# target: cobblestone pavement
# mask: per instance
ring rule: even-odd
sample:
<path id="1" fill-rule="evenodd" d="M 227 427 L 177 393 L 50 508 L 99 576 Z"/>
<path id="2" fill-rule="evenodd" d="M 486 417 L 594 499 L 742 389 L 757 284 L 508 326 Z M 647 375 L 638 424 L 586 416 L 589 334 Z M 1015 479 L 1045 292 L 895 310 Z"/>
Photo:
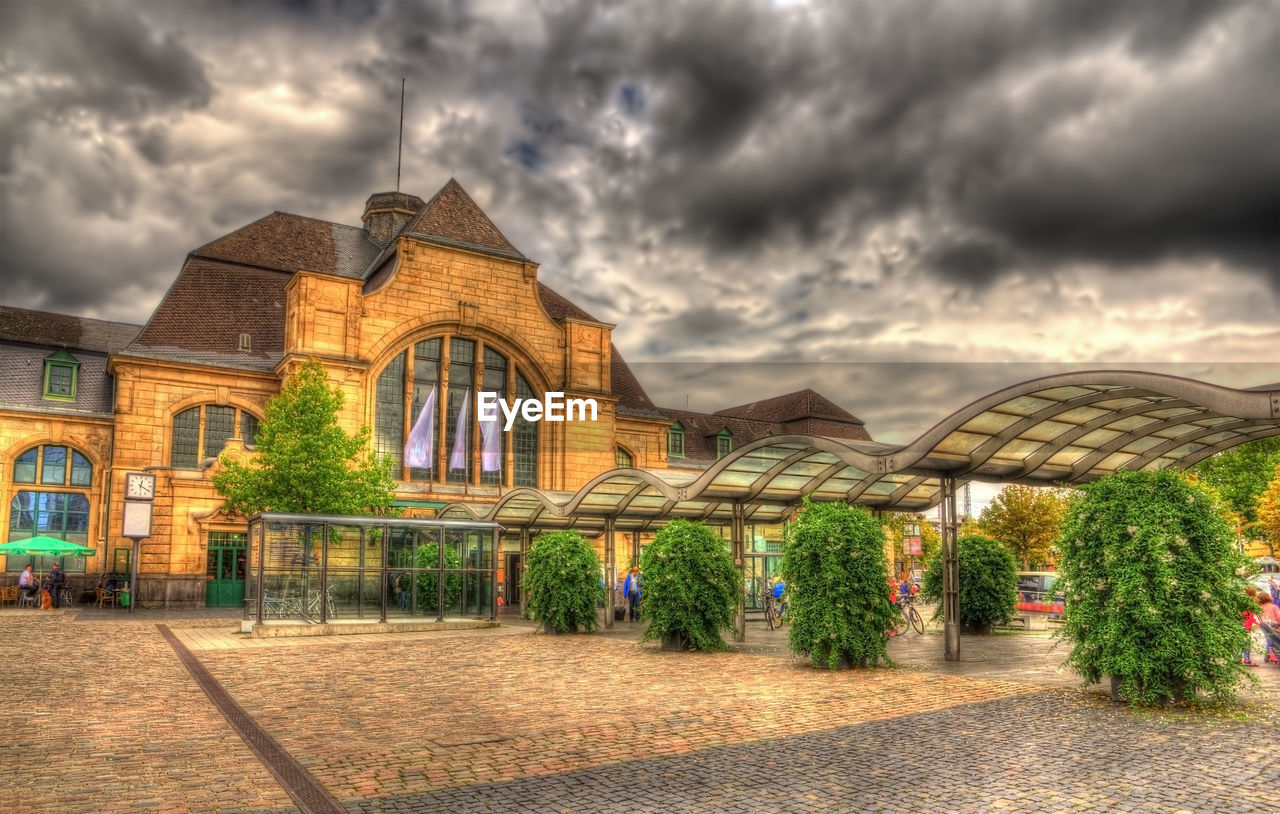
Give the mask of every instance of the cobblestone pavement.
<path id="1" fill-rule="evenodd" d="M 964 637 L 960 665 L 941 662 L 941 637 L 911 635 L 890 645 L 900 668 L 834 673 L 812 669 L 786 652 L 785 633 L 752 628 L 737 653 L 668 653 L 636 640 L 640 626 L 624 624 L 591 636 L 544 636 L 519 623 L 489 630 L 246 640 L 233 617 L 10 610 L 0 611 L 0 664 L 8 701 L 0 710 L 0 809 L 21 812 L 267 812 L 299 810 L 288 794 L 209 702 L 155 626 L 163 621 L 239 704 L 348 811 L 638 812 L 971 811 L 1280 811 L 1273 751 L 1263 740 L 1280 726 L 1280 668 L 1257 668 L 1262 683 L 1237 707 L 1223 712 L 1137 711 L 1111 706 L 1102 693 L 1055 669 L 1066 654 L 1037 636 Z"/>

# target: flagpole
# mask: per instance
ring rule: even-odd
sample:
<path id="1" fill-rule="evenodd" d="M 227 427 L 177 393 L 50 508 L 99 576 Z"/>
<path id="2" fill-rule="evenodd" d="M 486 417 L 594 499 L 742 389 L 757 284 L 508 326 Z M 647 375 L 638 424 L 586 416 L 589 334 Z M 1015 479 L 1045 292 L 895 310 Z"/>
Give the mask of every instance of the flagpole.
<path id="1" fill-rule="evenodd" d="M 397 165 L 396 192 L 400 192 L 402 150 L 403 140 L 404 103 L 405 89 L 405 79 L 402 77 L 402 85 L 400 107 L 400 115 L 399 138 L 397 160 Z"/>

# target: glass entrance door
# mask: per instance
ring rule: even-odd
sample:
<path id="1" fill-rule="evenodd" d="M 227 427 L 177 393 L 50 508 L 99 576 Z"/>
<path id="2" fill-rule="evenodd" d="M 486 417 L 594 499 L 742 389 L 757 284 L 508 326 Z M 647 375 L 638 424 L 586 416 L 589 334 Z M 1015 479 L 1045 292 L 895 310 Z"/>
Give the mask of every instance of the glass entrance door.
<path id="1" fill-rule="evenodd" d="M 207 552 L 206 585 L 206 607 L 241 607 L 244 601 L 246 569 L 246 533 L 212 532 L 209 536 Z"/>

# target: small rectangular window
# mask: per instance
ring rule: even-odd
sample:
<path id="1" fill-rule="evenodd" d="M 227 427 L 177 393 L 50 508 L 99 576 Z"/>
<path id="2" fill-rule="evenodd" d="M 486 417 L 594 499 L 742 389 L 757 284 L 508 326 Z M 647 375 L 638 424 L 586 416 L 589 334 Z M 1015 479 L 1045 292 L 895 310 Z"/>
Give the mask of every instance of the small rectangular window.
<path id="1" fill-rule="evenodd" d="M 252 348 L 251 335 L 248 333 L 240 333 L 238 340 L 238 350 L 243 351 L 250 351 Z"/>

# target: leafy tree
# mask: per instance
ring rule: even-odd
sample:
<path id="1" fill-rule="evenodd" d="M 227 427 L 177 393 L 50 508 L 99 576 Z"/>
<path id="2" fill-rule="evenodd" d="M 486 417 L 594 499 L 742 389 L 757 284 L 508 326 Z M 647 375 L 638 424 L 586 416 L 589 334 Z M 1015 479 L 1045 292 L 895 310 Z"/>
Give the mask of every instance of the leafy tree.
<path id="1" fill-rule="evenodd" d="M 1009 621 L 1016 609 L 1017 589 L 1017 564 L 1010 550 L 1001 542 L 981 535 L 967 534 L 957 538 L 959 597 L 959 623 L 978 632 L 987 632 L 992 625 Z M 922 595 L 938 605 L 934 619 L 943 613 L 943 564 L 941 550 L 935 557 L 925 574 Z"/>
<path id="2" fill-rule="evenodd" d="M 641 614 L 650 623 L 641 639 L 685 640 L 694 649 L 710 651 L 729 650 L 720 632 L 734 629 L 734 618 L 741 595 L 740 575 L 722 539 L 703 524 L 678 518 L 662 528 L 644 551 L 641 560 L 643 594 Z"/>
<path id="3" fill-rule="evenodd" d="M 1065 509 L 1065 498 L 1059 491 L 1021 485 L 1010 485 L 1005 487 L 980 514 L 978 525 L 983 534 L 1005 544 L 1021 564 L 1023 571 L 1049 564 L 1051 560 L 1051 547 L 1058 537 L 1061 522 Z"/>
<path id="4" fill-rule="evenodd" d="M 1280 464 L 1280 436 L 1249 442 L 1217 454 L 1198 463 L 1191 471 L 1199 478 L 1216 489 L 1234 512 L 1240 517 L 1244 533 L 1255 539 L 1262 533 L 1258 525 L 1257 500 L 1266 489 L 1274 471 Z M 1277 540 L 1272 537 L 1273 546 Z"/>
<path id="5" fill-rule="evenodd" d="M 1061 584 L 1066 598 L 1064 625 L 1059 634 L 1074 645 L 1067 662 L 1090 683 L 1111 676 L 1117 694 L 1132 703 L 1154 704 L 1183 699 L 1195 702 L 1198 693 L 1206 693 L 1216 701 L 1232 700 L 1236 684 L 1246 672 L 1239 660 L 1248 638 L 1240 619 L 1250 603 L 1239 575 L 1244 573 L 1249 561 L 1237 552 L 1235 537 L 1211 493 L 1176 472 L 1120 472 L 1082 487 L 1085 496 L 1071 507 L 1062 532 Z"/>
<path id="6" fill-rule="evenodd" d="M 1275 468 L 1274 476 L 1262 494 L 1256 499 L 1256 512 L 1258 519 L 1258 527 L 1263 533 L 1268 541 L 1271 554 L 1275 556 L 1280 544 L 1280 464 Z"/>
<path id="7" fill-rule="evenodd" d="M 336 419 L 344 399 L 341 390 L 329 386 L 323 365 L 310 359 L 285 381 L 280 393 L 268 402 L 257 440 L 258 455 L 243 462 L 223 456 L 220 470 L 211 478 L 227 508 L 248 515 L 263 511 L 361 516 L 391 506 L 395 485 L 391 478 L 389 463 L 369 452 L 369 427 L 364 427 L 354 436 L 347 436 Z"/>
<path id="8" fill-rule="evenodd" d="M 787 584 L 791 622 L 789 641 L 792 651 L 809 656 L 813 666 L 835 668 L 843 663 L 850 666 L 891 664 L 886 648 L 887 636 L 896 610 L 888 595 L 888 566 L 883 555 L 884 530 L 865 508 L 852 508 L 844 503 L 812 503 L 807 500 L 789 531 L 780 567 Z"/>
<path id="9" fill-rule="evenodd" d="M 528 597 L 528 606 L 534 619 L 561 633 L 575 631 L 580 627 L 589 632 L 598 626 L 597 603 L 603 601 L 604 587 L 601 581 L 601 565 L 595 550 L 575 531 L 564 530 L 542 534 L 533 541 L 528 553 L 528 563 L 523 585 Z"/>

